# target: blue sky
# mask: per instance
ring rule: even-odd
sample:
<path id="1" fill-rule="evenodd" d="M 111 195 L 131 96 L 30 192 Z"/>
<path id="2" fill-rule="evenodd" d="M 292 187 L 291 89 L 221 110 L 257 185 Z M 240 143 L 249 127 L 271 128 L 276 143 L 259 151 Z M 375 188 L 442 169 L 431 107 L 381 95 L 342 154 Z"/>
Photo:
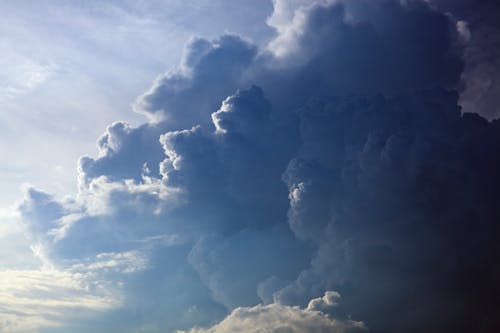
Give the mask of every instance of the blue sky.
<path id="1" fill-rule="evenodd" d="M 153 0 L 149 1 L 0 1 L 0 10 L 6 15 L 0 24 L 0 182 L 0 332 L 148 332 L 221 333 L 230 332 L 491 332 L 498 329 L 498 246 L 500 121 L 500 85 L 498 5 L 493 1 L 306 0 L 208 1 Z"/>

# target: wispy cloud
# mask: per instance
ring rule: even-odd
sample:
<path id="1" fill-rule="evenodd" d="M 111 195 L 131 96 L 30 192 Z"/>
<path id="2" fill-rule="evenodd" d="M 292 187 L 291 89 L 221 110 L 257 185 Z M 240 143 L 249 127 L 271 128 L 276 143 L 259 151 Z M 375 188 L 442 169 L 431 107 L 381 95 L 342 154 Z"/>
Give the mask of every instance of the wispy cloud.
<path id="1" fill-rule="evenodd" d="M 0 274 L 0 330 L 7 333 L 14 332 L 35 332 L 42 326 L 59 326 L 71 319 L 93 311 L 100 311 L 107 310 L 117 307 L 120 303 L 118 296 L 106 285 L 99 281 L 92 280 L 90 275 L 72 272 L 67 270 L 49 269 L 41 269 L 39 270 L 3 270 Z"/>
<path id="2" fill-rule="evenodd" d="M 4 76 L 3 83 L 0 87 L 0 103 L 4 102 L 7 100 L 17 98 L 41 85 L 57 73 L 57 66 L 53 64 L 44 65 L 39 63 L 36 63 L 30 60 L 27 60 L 18 64 L 4 63 L 0 63 L 0 67 L 9 69 L 7 73 L 4 72 L 2 76 Z"/>

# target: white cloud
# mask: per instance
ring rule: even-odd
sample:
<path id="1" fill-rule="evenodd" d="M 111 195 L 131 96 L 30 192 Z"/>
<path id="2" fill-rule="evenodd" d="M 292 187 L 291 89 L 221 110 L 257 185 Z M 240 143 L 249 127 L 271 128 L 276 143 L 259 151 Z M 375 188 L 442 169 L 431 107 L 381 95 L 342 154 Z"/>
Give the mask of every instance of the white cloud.
<path id="1" fill-rule="evenodd" d="M 88 258 L 81 263 L 76 264 L 71 267 L 71 270 L 80 271 L 91 271 L 108 272 L 110 271 L 122 273 L 134 273 L 146 269 L 148 265 L 147 256 L 139 251 L 126 251 L 128 252 L 114 253 L 100 253 L 94 258 Z"/>
<path id="2" fill-rule="evenodd" d="M 55 269 L 41 269 L 37 270 L 4 270 L 0 272 L 0 331 L 4 333 L 17 332 L 36 332 L 40 327 L 51 326 L 59 326 L 66 322 L 83 314 L 88 314 L 92 311 L 102 311 L 111 309 L 120 305 L 121 301 L 106 283 L 91 280 L 91 275 Z"/>
<path id="3" fill-rule="evenodd" d="M 4 68 L 3 72 L 4 79 L 0 87 L 0 103 L 6 102 L 5 100 L 17 98 L 41 85 L 57 73 L 57 66 L 53 63 L 43 64 L 30 59 L 20 60 L 16 60 L 16 64 L 0 61 L 0 66 Z"/>
<path id="4" fill-rule="evenodd" d="M 87 188 L 79 192 L 78 201 L 84 208 L 86 213 L 90 216 L 108 215 L 125 207 L 136 210 L 140 212 L 151 212 L 154 214 L 159 214 L 163 211 L 175 207 L 180 201 L 180 195 L 183 193 L 178 189 L 165 186 L 160 179 L 144 176 L 143 182 L 137 184 L 134 180 L 128 179 L 121 181 L 110 181 L 104 176 L 92 179 Z M 122 194 L 122 201 L 114 201 L 113 196 Z"/>
<path id="5" fill-rule="evenodd" d="M 334 292 L 327 292 L 324 297 L 312 300 L 308 307 L 304 309 L 296 306 L 288 306 L 275 303 L 268 305 L 259 305 L 252 307 L 241 307 L 236 309 L 223 320 L 217 324 L 209 328 L 196 328 L 189 331 L 189 333 L 285 333 L 336 333 L 357 332 L 364 331 L 365 327 L 362 322 L 349 319 L 338 319 L 333 315 L 318 311 L 317 306 L 318 302 L 323 302 L 327 303 L 332 297 L 332 295 L 339 295 Z"/>

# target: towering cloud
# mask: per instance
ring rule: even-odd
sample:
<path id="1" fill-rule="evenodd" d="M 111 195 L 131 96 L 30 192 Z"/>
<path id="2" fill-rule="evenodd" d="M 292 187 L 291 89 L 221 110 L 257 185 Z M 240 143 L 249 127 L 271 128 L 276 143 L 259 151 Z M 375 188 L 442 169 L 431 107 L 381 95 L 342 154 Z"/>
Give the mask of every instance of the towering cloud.
<path id="1" fill-rule="evenodd" d="M 359 1 L 275 2 L 275 12 L 268 20 L 278 35 L 262 50 L 240 36 L 226 35 L 212 41 L 201 38 L 190 40 L 180 66 L 157 79 L 151 89 L 137 100 L 134 110 L 147 116 L 150 122 L 136 128 L 119 121 L 109 126 L 98 142 L 99 156 L 79 159 L 79 195 L 59 200 L 41 191 L 30 188 L 19 208 L 26 231 L 44 263 L 62 271 L 79 272 L 89 286 L 102 286 L 95 295 L 114 295 L 101 315 L 71 323 L 76 331 L 166 332 L 348 332 L 368 329 L 372 332 L 491 332 L 499 329 L 499 264 L 498 221 L 500 129 L 497 121 L 489 122 L 477 114 L 463 113 L 459 105 L 464 48 L 455 19 L 422 1 Z"/>
<path id="2" fill-rule="evenodd" d="M 328 288 L 340 291 L 345 298 L 347 311 L 365 320 L 373 331 L 444 332 L 477 331 L 482 325 L 489 327 L 496 321 L 493 280 L 499 248 L 494 238 L 499 228 L 497 220 L 496 189 L 499 180 L 492 168 L 498 161 L 498 124 L 490 124 L 475 115 L 460 115 L 456 94 L 442 91 L 427 91 L 391 100 L 382 97 L 354 99 L 330 104 L 314 104 L 301 111 L 303 145 L 297 157 L 289 165 L 284 177 L 290 189 L 289 223 L 297 236 L 311 240 L 319 247 L 310 268 L 302 272 L 296 282 L 276 292 L 274 297 L 285 303 L 303 302 L 303 296 L 317 293 L 318 289 Z M 487 145 L 478 152 L 480 142 Z"/>

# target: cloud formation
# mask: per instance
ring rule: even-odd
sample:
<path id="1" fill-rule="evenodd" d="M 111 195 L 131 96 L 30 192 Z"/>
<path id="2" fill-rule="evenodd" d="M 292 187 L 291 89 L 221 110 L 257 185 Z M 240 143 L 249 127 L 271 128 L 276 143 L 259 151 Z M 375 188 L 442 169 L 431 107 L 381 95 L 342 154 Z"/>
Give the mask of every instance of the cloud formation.
<path id="1" fill-rule="evenodd" d="M 468 0 L 451 1 L 447 0 L 434 0 L 430 2 L 440 10 L 448 12 L 455 18 L 458 29 L 462 36 L 462 41 L 465 45 L 465 68 L 462 74 L 463 84 L 460 101 L 464 111 L 478 113 L 488 119 L 498 119 L 500 115 L 500 84 L 499 80 L 500 74 L 499 70 L 500 48 L 500 16 L 497 3 L 493 0 L 472 1 Z"/>
<path id="2" fill-rule="evenodd" d="M 499 181 L 492 167 L 496 163 L 499 140 L 495 133 L 498 129 L 498 123 L 489 123 L 475 115 L 461 115 L 457 102 L 457 94 L 438 90 L 388 100 L 382 97 L 354 99 L 329 104 L 315 103 L 301 111 L 302 148 L 283 175 L 290 191 L 289 224 L 298 237 L 311 240 L 319 247 L 310 269 L 303 271 L 295 282 L 273 294 L 279 301 L 295 304 L 325 288 L 340 291 L 346 299 L 345 306 L 348 312 L 363 319 L 374 331 L 476 331 L 477 326 L 494 324 L 495 302 L 490 302 L 491 277 L 495 275 L 498 246 L 491 236 L 498 231 L 497 217 L 499 213 L 494 203 L 496 192 L 489 185 Z M 479 142 L 488 143 L 477 152 Z M 390 313 L 394 316 L 385 320 L 384 313 Z M 485 261 L 477 262 L 479 255 Z M 475 289 L 472 296 L 469 288 Z M 464 304 L 475 304 L 472 308 Z"/>
<path id="3" fill-rule="evenodd" d="M 188 333 L 218 333 L 241 332 L 255 333 L 260 332 L 276 333 L 283 332 L 297 333 L 306 332 L 315 332 L 319 333 L 324 332 L 338 333 L 345 332 L 364 332 L 365 328 L 362 322 L 345 319 L 335 318 L 332 311 L 336 306 L 335 300 L 341 296 L 337 293 L 329 291 L 322 297 L 311 300 L 309 304 L 305 309 L 277 304 L 263 305 L 258 305 L 253 307 L 241 308 L 236 309 L 221 322 L 207 329 L 192 329 Z M 326 310 L 330 312 L 321 311 Z"/>
<path id="4" fill-rule="evenodd" d="M 366 327 L 375 332 L 490 332 L 498 328 L 498 252 L 498 207 L 500 131 L 498 121 L 488 122 L 477 114 L 463 113 L 459 104 L 464 48 L 455 20 L 422 1 L 356 1 L 344 2 L 275 2 L 275 11 L 268 21 L 278 34 L 263 50 L 238 35 L 226 35 L 214 40 L 195 38 L 190 41 L 179 67 L 159 77 L 148 92 L 138 98 L 134 110 L 145 115 L 150 122 L 136 128 L 120 121 L 110 125 L 98 141 L 98 156 L 79 159 L 79 195 L 61 199 L 30 187 L 18 208 L 31 243 L 36 246 L 39 260 L 64 272 L 77 271 L 95 281 L 110 281 L 120 302 L 93 320 L 75 323 L 76 330 L 115 331 L 260 332 L 348 332 Z"/>
<path id="5" fill-rule="evenodd" d="M 62 270 L 48 268 L 39 270 L 2 270 L 0 277 L 0 330 L 5 333 L 18 332 L 35 332 L 41 327 L 55 327 L 60 326 L 62 322 L 81 317 L 90 317 L 97 312 L 113 309 L 121 304 L 121 300 L 115 293 L 112 286 L 108 283 L 94 279 L 88 270 L 80 266 L 81 272 L 76 269 Z M 93 267 L 89 270 L 95 270 L 99 267 Z"/>

